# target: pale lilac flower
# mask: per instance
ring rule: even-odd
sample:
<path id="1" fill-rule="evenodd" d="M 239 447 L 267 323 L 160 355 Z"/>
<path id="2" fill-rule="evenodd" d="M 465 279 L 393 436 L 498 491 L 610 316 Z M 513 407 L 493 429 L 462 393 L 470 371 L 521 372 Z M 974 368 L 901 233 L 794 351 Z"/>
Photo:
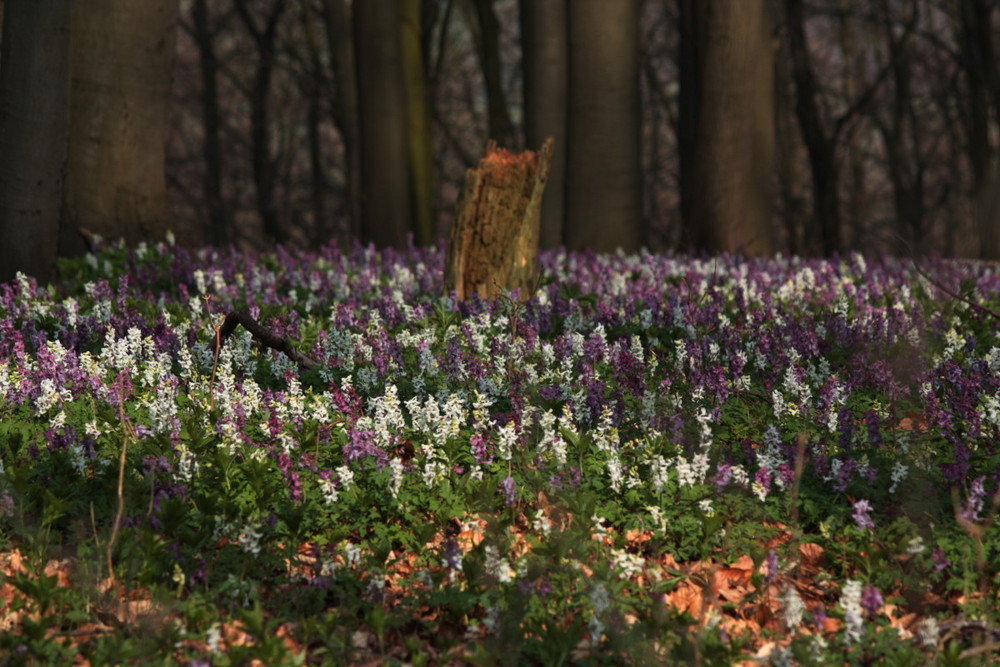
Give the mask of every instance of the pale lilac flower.
<path id="1" fill-rule="evenodd" d="M 7 490 L 3 490 L 0 494 L 0 517 L 9 516 L 13 516 L 15 505 L 13 497 Z"/>
<path id="2" fill-rule="evenodd" d="M 852 516 L 857 527 L 862 530 L 874 528 L 874 524 L 869 515 L 872 510 L 872 507 L 867 499 L 860 499 L 853 504 L 854 512 Z"/>
<path id="3" fill-rule="evenodd" d="M 984 504 L 985 491 L 984 486 L 985 477 L 981 476 L 972 482 L 968 497 L 968 501 L 963 508 L 962 513 L 962 518 L 970 522 L 978 521 Z"/>
<path id="4" fill-rule="evenodd" d="M 950 559 L 947 558 L 943 548 L 939 547 L 932 551 L 931 556 L 934 563 L 934 571 L 939 572 L 951 566 Z"/>
<path id="5" fill-rule="evenodd" d="M 500 490 L 504 498 L 504 503 L 508 506 L 513 505 L 517 499 L 517 487 L 513 478 L 509 474 L 501 483 Z"/>

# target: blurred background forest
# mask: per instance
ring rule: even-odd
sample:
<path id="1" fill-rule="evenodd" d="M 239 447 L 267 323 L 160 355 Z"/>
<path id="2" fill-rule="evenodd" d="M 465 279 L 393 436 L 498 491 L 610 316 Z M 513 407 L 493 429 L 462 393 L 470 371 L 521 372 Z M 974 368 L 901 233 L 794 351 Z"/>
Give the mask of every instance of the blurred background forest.
<path id="1" fill-rule="evenodd" d="M 0 268 L 25 265 L 25 229 L 51 238 L 51 218 L 58 217 L 60 255 L 80 251 L 79 229 L 133 242 L 158 238 L 169 228 L 183 244 L 299 245 L 358 239 L 381 246 L 426 245 L 446 236 L 466 171 L 482 158 L 488 138 L 514 150 L 537 149 L 551 135 L 556 145 L 542 212 L 541 247 L 666 250 L 824 255 L 852 251 L 996 258 L 1000 256 L 1000 73 L 996 61 L 1000 23 L 996 0 L 255 0 L 5 0 L 0 73 Z M 54 241 L 34 253 L 50 257 Z"/>

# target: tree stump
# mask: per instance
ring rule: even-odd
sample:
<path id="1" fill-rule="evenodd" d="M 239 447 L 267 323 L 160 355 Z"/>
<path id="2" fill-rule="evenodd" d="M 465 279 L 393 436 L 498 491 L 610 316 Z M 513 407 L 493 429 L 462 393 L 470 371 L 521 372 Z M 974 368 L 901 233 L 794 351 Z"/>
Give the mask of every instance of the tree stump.
<path id="1" fill-rule="evenodd" d="M 532 297 L 537 278 L 537 259 L 541 201 L 550 166 L 553 142 L 550 137 L 538 152 L 526 151 L 516 154 L 497 147 L 495 141 L 489 142 L 485 156 L 476 167 L 467 171 L 464 188 L 457 205 L 456 216 L 452 226 L 445 276 L 445 291 L 454 293 L 459 300 L 464 300 L 477 292 L 482 299 L 492 299 L 516 288 L 522 301 Z"/>

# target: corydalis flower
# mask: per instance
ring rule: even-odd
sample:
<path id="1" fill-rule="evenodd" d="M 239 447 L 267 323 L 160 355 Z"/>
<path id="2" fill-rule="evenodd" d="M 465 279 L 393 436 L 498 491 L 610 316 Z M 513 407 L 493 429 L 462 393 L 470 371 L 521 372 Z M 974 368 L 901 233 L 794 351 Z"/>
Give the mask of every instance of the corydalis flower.
<path id="1" fill-rule="evenodd" d="M 801 597 L 793 586 L 788 586 L 781 595 L 780 600 L 782 612 L 782 616 L 786 624 L 790 628 L 795 628 L 801 624 L 804 617 L 805 607 Z"/>
<path id="2" fill-rule="evenodd" d="M 844 612 L 845 634 L 844 641 L 848 644 L 860 641 L 863 628 L 862 605 L 862 583 L 855 580 L 849 580 L 843 586 L 840 599 L 840 605 Z"/>
<path id="3" fill-rule="evenodd" d="M 852 517 L 857 527 L 861 530 L 874 528 L 874 524 L 870 517 L 869 513 L 873 510 L 867 498 L 856 501 L 853 505 L 854 512 Z"/>
<path id="4" fill-rule="evenodd" d="M 513 478 L 509 474 L 501 483 L 500 490 L 504 498 L 504 503 L 508 506 L 513 505 L 517 499 L 517 487 Z"/>
<path id="5" fill-rule="evenodd" d="M 874 615 L 881 607 L 884 601 L 883 597 L 878 588 L 869 584 L 865 587 L 861 597 L 861 605 L 869 615 Z"/>

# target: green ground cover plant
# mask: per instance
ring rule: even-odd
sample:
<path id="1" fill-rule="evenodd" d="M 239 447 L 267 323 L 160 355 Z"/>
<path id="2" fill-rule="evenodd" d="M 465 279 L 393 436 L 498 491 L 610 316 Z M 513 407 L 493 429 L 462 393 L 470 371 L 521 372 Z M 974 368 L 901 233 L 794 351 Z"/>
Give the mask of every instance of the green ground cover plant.
<path id="1" fill-rule="evenodd" d="M 542 253 L 542 281 L 532 298 L 457 302 L 441 292 L 441 249 L 377 252 L 365 247 L 263 255 L 162 245 L 112 246 L 61 266 L 62 282 L 43 287 L 24 275 L 0 288 L 0 660 L 6 664 L 636 664 L 973 665 L 993 662 L 1000 647 L 1000 535 L 995 520 L 1000 499 L 1000 277 L 991 265 L 948 261 L 848 258 L 829 260 Z"/>

